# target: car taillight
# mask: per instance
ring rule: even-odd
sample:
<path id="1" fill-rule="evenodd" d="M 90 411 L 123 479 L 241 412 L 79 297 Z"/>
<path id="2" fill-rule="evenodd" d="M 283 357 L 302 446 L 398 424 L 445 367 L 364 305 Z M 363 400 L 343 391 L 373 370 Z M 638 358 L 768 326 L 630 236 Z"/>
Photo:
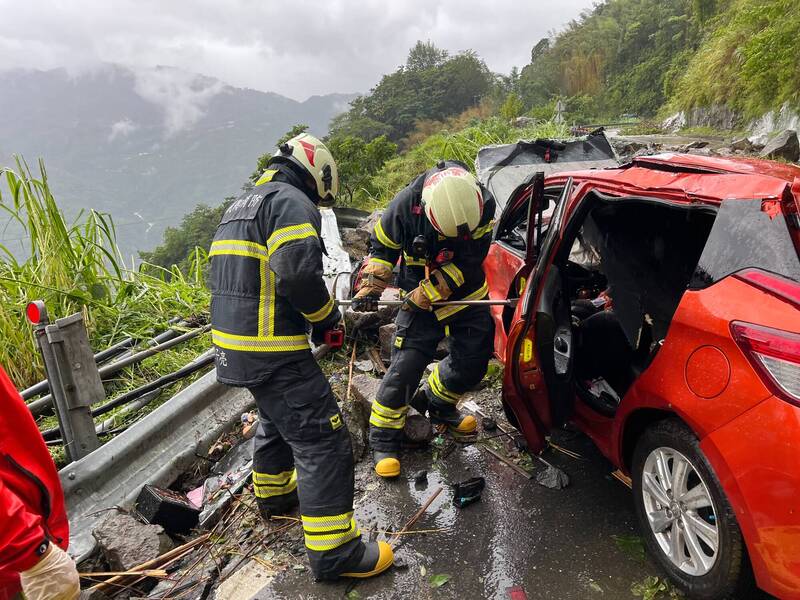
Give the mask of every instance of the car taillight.
<path id="1" fill-rule="evenodd" d="M 777 396 L 800 407 L 800 334 L 742 322 L 734 321 L 730 327 L 734 339 L 770 390 Z"/>
<path id="2" fill-rule="evenodd" d="M 790 303 L 797 308 L 800 308 L 800 284 L 794 281 L 784 277 L 758 269 L 750 268 L 741 271 L 735 274 L 735 277 L 747 282 L 760 289 L 780 299 Z"/>

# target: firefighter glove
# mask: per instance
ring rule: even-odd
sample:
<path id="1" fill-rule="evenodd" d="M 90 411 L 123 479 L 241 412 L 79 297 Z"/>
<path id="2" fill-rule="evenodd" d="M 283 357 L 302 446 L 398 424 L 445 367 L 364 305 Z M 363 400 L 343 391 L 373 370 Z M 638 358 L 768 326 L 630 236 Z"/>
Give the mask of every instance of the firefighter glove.
<path id="1" fill-rule="evenodd" d="M 30 569 L 20 573 L 20 577 L 23 593 L 28 600 L 73 600 L 78 598 L 80 593 L 79 578 L 75 563 L 66 552 L 54 544 L 50 544 L 40 561 Z"/>
<path id="2" fill-rule="evenodd" d="M 342 319 L 341 314 L 338 308 L 335 308 L 328 317 L 322 321 L 312 325 L 312 329 L 311 338 L 313 343 L 318 346 L 325 343 L 325 334 L 329 331 L 340 327 Z"/>
<path id="3" fill-rule="evenodd" d="M 430 278 L 421 280 L 419 286 L 405 296 L 403 305 L 400 307 L 404 310 L 409 310 L 430 311 L 434 302 L 446 301 L 452 293 L 442 273 L 438 269 L 430 273 Z"/>
<path id="4" fill-rule="evenodd" d="M 373 312 L 378 309 L 376 301 L 381 295 L 388 285 L 392 277 L 392 266 L 387 262 L 370 259 L 368 263 L 362 270 L 360 284 L 357 292 L 354 298 L 354 304 L 351 306 L 352 310 L 362 312 Z M 362 302 L 362 298 L 367 299 Z"/>

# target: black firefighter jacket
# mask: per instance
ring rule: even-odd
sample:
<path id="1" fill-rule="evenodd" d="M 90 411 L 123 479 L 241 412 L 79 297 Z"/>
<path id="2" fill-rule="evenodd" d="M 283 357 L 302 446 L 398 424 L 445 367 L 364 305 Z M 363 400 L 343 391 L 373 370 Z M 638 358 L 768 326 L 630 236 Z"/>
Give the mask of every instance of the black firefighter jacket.
<path id="1" fill-rule="evenodd" d="M 395 196 L 375 226 L 370 241 L 370 261 L 376 261 L 392 268 L 400 261 L 397 281 L 398 287 L 407 292 L 413 290 L 425 276 L 425 265 L 432 270 L 438 268 L 444 274 L 453 293 L 449 299 L 483 299 L 488 295 L 488 289 L 482 265 L 491 244 L 495 210 L 495 201 L 491 193 L 481 185 L 483 208 L 482 217 L 470 240 L 461 240 L 444 237 L 435 230 L 425 215 L 421 205 L 421 196 L 425 178 L 440 169 L 436 167 L 422 174 Z M 436 309 L 434 313 L 439 321 L 445 321 L 467 307 L 465 306 L 449 306 Z M 414 240 L 421 236 L 425 242 L 425 253 L 421 256 L 414 254 Z M 465 166 L 460 163 L 446 161 L 444 167 Z"/>
<path id="2" fill-rule="evenodd" d="M 253 189 L 242 194 L 225 212 L 211 245 L 211 272 L 210 276 L 212 339 L 215 349 L 218 380 L 229 385 L 254 386 L 264 381 L 277 366 L 297 359 L 310 352 L 307 336 L 308 324 L 325 322 L 336 308 L 323 279 L 321 228 L 321 216 L 316 206 L 300 188 L 294 174 L 283 166 L 265 173 Z"/>

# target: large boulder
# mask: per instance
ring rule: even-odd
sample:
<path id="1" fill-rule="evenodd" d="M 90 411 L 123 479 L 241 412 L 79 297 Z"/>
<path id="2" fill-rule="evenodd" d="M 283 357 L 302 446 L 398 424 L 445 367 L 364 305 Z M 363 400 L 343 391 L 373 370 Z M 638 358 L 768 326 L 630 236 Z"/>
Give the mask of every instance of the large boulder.
<path id="1" fill-rule="evenodd" d="M 796 162 L 800 161 L 800 143 L 796 130 L 785 130 L 771 139 L 761 151 L 760 156 L 764 158 L 774 159 L 778 158 Z"/>
<path id="2" fill-rule="evenodd" d="M 385 361 L 389 361 L 391 357 L 391 354 L 394 341 L 394 336 L 396 332 L 396 324 L 392 322 L 381 326 L 378 329 L 378 335 L 380 347 L 380 352 L 381 358 Z"/>
<path id="3" fill-rule="evenodd" d="M 348 308 L 344 315 L 346 326 L 349 331 L 363 330 L 375 330 L 386 324 L 393 322 L 399 308 L 398 306 L 382 306 L 375 312 L 358 312 Z M 382 300 L 400 300 L 399 291 L 395 288 L 391 288 L 384 291 L 381 297 Z"/>
<path id="4" fill-rule="evenodd" d="M 94 529 L 92 534 L 97 541 L 102 553 L 112 570 L 117 571 L 127 571 L 141 564 L 154 559 L 173 548 L 173 544 L 161 526 L 141 523 L 129 514 L 118 512 L 113 512 Z"/>
<path id="5" fill-rule="evenodd" d="M 353 261 L 358 262 L 362 260 L 369 252 L 368 247 L 370 236 L 369 232 L 360 228 L 341 228 L 340 233 L 343 247 Z"/>
<path id="6" fill-rule="evenodd" d="M 434 433 L 430 421 L 412 408 L 408 412 L 404 429 L 404 445 L 416 447 L 428 444 L 433 439 Z M 368 429 L 368 418 L 372 402 L 376 397 L 381 380 L 365 375 L 358 375 L 353 378 L 351 389 L 353 398 L 356 404 L 360 404 L 366 421 L 365 429 Z"/>
<path id="7" fill-rule="evenodd" d="M 754 147 L 753 143 L 747 137 L 743 137 L 732 141 L 730 145 L 730 149 L 734 151 L 749 152 L 753 151 Z"/>

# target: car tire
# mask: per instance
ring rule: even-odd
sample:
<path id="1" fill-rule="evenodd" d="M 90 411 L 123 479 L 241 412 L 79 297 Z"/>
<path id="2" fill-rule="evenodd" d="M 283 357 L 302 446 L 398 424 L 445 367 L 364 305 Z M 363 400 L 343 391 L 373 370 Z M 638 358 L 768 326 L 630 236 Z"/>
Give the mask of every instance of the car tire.
<path id="1" fill-rule="evenodd" d="M 694 433 L 680 421 L 670 419 L 658 423 L 644 432 L 637 442 L 632 461 L 632 475 L 635 509 L 648 552 L 678 587 L 691 598 L 712 599 L 750 596 L 746 593 L 753 590 L 753 578 L 740 528 L 720 483 L 702 451 Z M 668 481 L 670 486 L 660 486 L 661 479 Z M 660 499 L 670 501 L 669 506 L 659 503 Z"/>

